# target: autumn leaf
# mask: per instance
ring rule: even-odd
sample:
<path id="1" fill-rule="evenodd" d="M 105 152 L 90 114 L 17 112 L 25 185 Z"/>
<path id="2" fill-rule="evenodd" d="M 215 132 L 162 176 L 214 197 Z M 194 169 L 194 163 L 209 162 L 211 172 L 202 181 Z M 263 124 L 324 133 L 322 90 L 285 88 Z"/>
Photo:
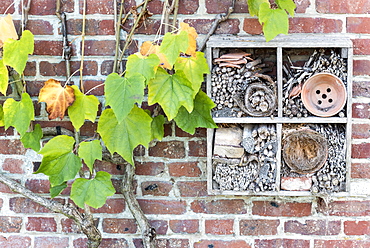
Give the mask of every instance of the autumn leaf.
<path id="1" fill-rule="evenodd" d="M 141 47 L 140 52 L 143 56 L 148 56 L 152 54 L 156 54 L 160 60 L 160 66 L 167 69 L 172 69 L 172 65 L 170 64 L 169 63 L 165 55 L 159 51 L 160 48 L 161 47 L 149 41 L 147 41 L 143 43 Z"/>
<path id="2" fill-rule="evenodd" d="M 63 87 L 61 86 L 60 82 L 52 79 L 48 79 L 50 80 L 46 81 L 44 87 L 40 91 L 39 98 L 39 102 L 46 102 L 47 106 L 47 111 L 49 114 L 49 119 L 54 119 L 58 117 L 63 118 L 66 110 L 73 103 L 75 99 L 74 92 L 73 88 L 69 86 Z"/>
<path id="3" fill-rule="evenodd" d="M 180 53 L 180 52 L 185 53 L 187 50 L 189 45 L 187 32 L 183 31 L 177 34 L 167 33 L 164 36 L 161 44 L 159 50 L 159 52 L 164 54 L 171 68 L 172 70 L 172 66 L 175 62 Z"/>
<path id="4" fill-rule="evenodd" d="M 8 39 L 10 38 L 16 40 L 18 39 L 18 37 L 12 18 L 10 14 L 8 14 L 8 15 L 4 17 L 0 17 L 0 48 L 2 47 L 4 42 Z"/>
<path id="5" fill-rule="evenodd" d="M 189 26 L 189 24 L 182 22 L 180 24 L 180 28 L 179 33 L 182 31 L 186 31 L 186 32 L 188 35 L 189 42 L 189 46 L 185 53 L 192 56 L 196 56 L 196 39 L 198 35 L 195 29 L 195 28 Z"/>

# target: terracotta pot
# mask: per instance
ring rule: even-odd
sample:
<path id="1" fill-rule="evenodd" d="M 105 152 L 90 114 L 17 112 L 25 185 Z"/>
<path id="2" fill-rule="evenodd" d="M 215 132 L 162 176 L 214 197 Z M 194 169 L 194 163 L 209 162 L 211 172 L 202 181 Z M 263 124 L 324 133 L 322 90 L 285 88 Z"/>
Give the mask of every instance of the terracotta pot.
<path id="1" fill-rule="evenodd" d="M 321 117 L 329 117 L 334 115 L 341 111 L 345 104 L 347 96 L 346 92 L 346 88 L 344 84 L 341 79 L 332 74 L 328 73 L 319 73 L 309 78 L 303 85 L 301 95 L 303 103 L 307 110 L 314 115 Z"/>

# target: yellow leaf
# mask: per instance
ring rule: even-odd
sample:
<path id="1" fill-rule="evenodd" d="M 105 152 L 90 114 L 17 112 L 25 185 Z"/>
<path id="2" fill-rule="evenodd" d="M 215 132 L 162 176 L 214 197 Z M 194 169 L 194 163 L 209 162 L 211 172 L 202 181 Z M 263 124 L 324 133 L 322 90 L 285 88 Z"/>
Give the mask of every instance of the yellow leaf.
<path id="1" fill-rule="evenodd" d="M 0 48 L 2 47 L 4 42 L 9 38 L 16 40 L 19 38 L 15 29 L 14 22 L 13 24 L 12 18 L 10 14 L 8 14 L 8 15 L 4 17 L 0 17 Z"/>
<path id="2" fill-rule="evenodd" d="M 47 106 L 47 111 L 49 114 L 49 119 L 54 119 L 58 117 L 63 118 L 66 110 L 73 103 L 75 99 L 74 92 L 73 88 L 69 86 L 62 87 L 60 82 L 52 79 L 48 79 L 50 80 L 46 81 L 43 87 L 40 91 L 39 96 L 39 102 L 46 102 Z"/>
<path id="3" fill-rule="evenodd" d="M 179 34 L 181 31 L 185 31 L 188 33 L 189 45 L 188 50 L 187 48 L 186 54 L 196 57 L 196 39 L 198 35 L 195 29 L 195 28 L 189 26 L 189 24 L 182 22 L 180 24 Z"/>
<path id="4" fill-rule="evenodd" d="M 145 41 L 142 45 L 140 49 L 140 53 L 144 56 L 147 56 L 151 54 L 155 54 L 159 57 L 160 61 L 160 66 L 167 69 L 172 69 L 172 67 L 167 60 L 166 56 L 163 53 L 159 52 L 160 46 L 156 45 L 149 41 Z"/>

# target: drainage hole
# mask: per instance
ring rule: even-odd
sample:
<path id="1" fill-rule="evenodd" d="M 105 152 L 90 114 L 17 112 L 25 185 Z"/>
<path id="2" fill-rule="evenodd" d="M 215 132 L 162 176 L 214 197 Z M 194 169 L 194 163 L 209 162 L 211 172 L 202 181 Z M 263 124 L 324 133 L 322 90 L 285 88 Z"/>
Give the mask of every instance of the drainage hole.
<path id="1" fill-rule="evenodd" d="M 316 90 L 316 94 L 320 94 L 320 90 Z"/>
<path id="2" fill-rule="evenodd" d="M 323 99 L 326 99 L 327 97 L 326 93 L 325 95 L 324 93 L 322 96 Z"/>
<path id="3" fill-rule="evenodd" d="M 317 103 L 320 105 L 322 104 L 322 101 L 320 100 L 319 99 Z"/>
<path id="4" fill-rule="evenodd" d="M 329 94 L 331 92 L 331 88 L 327 88 L 327 90 L 326 90 Z"/>
<path id="5" fill-rule="evenodd" d="M 333 102 L 333 99 L 328 99 L 328 102 L 331 103 Z"/>

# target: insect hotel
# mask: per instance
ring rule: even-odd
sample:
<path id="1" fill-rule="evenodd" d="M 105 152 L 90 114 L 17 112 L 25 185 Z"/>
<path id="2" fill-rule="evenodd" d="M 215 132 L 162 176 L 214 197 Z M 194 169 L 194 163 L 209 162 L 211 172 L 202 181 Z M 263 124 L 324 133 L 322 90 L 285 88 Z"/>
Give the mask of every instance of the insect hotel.
<path id="1" fill-rule="evenodd" d="M 218 125 L 218 129 L 207 129 L 207 152 L 208 190 L 210 194 L 235 195 L 306 195 L 325 194 L 346 195 L 349 190 L 350 164 L 352 71 L 352 43 L 350 39 L 336 36 L 308 35 L 297 34 L 276 38 L 272 41 L 266 43 L 262 37 L 213 37 L 207 44 L 207 56 L 212 73 L 207 78 L 207 93 L 217 105 L 212 111 L 213 118 Z"/>

